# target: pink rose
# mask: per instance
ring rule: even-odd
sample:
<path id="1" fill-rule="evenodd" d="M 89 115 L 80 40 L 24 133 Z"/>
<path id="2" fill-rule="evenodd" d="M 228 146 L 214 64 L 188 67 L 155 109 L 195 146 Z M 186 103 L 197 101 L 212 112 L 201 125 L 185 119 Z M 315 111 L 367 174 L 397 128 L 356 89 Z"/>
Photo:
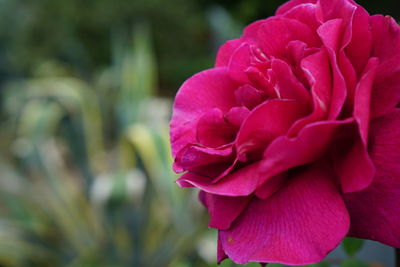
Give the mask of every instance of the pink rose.
<path id="1" fill-rule="evenodd" d="M 227 257 L 240 264 L 250 262 L 276 262 L 295 265 L 315 263 L 321 260 L 347 236 L 376 240 L 391 246 L 400 247 L 400 109 L 396 107 L 400 99 L 400 28 L 392 18 L 379 15 L 370 16 L 367 11 L 351 0 L 292 0 L 280 7 L 275 16 L 255 22 L 245 28 L 243 35 L 238 39 L 229 41 L 220 48 L 214 68 L 196 74 L 184 83 L 176 96 L 171 123 L 171 139 L 175 171 L 183 173 L 176 183 L 183 187 L 201 188 L 200 199 L 207 208 L 211 218 L 209 226 L 219 229 L 218 262 Z"/>

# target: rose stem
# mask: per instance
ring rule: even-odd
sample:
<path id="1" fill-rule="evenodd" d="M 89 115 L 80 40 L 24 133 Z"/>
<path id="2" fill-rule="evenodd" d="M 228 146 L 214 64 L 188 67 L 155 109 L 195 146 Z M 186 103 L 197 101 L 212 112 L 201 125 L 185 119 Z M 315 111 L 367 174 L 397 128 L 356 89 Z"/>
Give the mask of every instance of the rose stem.
<path id="1" fill-rule="evenodd" d="M 395 249 L 396 264 L 396 267 L 400 267 L 400 249 L 396 248 Z"/>

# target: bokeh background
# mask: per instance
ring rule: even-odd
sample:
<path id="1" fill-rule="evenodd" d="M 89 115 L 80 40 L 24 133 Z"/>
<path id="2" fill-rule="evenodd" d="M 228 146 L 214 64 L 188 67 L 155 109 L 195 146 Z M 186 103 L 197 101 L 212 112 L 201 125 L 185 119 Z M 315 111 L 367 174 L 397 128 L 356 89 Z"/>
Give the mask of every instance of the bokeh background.
<path id="1" fill-rule="evenodd" d="M 0 266 L 75 266 L 79 267 L 102 266 L 170 266 L 174 267 L 215 266 L 216 232 L 207 228 L 207 214 L 198 203 L 196 190 L 178 188 L 174 181 L 178 177 L 172 172 L 168 136 L 168 124 L 173 96 L 183 81 L 198 71 L 212 67 L 217 49 L 226 40 L 238 37 L 244 26 L 252 21 L 272 15 L 283 0 L 12 0 L 0 0 L 0 242 Z M 394 266 L 393 251 L 389 248 L 372 242 L 365 244 L 356 239 L 346 239 L 345 244 L 331 254 L 327 260 L 314 266 Z M 382 13 L 399 19 L 400 11 L 398 0 L 359 0 L 371 14 Z M 221 266 L 237 266 L 227 259 Z"/>

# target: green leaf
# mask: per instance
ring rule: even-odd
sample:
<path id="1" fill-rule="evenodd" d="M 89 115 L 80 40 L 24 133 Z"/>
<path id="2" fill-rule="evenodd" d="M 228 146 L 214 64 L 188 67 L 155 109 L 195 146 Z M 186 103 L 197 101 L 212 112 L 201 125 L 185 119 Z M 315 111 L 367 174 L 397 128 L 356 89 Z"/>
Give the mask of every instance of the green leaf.
<path id="1" fill-rule="evenodd" d="M 321 262 L 313 264 L 301 266 L 298 267 L 330 267 L 331 265 L 326 261 L 321 261 Z"/>
<path id="2" fill-rule="evenodd" d="M 364 241 L 364 240 L 356 238 L 352 238 L 348 237 L 346 238 L 345 238 L 342 244 L 345 251 L 349 256 L 353 256 L 362 248 Z"/>
<path id="3" fill-rule="evenodd" d="M 369 264 L 366 263 L 360 260 L 355 258 L 351 258 L 346 260 L 341 263 L 340 267 L 369 267 Z"/>

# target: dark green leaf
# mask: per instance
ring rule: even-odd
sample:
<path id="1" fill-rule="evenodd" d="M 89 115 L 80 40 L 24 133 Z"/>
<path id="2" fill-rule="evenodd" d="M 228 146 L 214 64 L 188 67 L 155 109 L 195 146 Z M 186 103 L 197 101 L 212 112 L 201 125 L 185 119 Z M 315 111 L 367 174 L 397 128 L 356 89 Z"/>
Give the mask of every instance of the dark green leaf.
<path id="1" fill-rule="evenodd" d="M 369 264 L 366 263 L 360 260 L 355 258 L 351 258 L 346 260 L 341 263 L 340 267 L 369 267 Z"/>
<path id="2" fill-rule="evenodd" d="M 342 244 L 345 251 L 349 256 L 353 256 L 362 248 L 364 240 L 356 238 L 352 238 L 349 237 L 345 238 Z"/>

